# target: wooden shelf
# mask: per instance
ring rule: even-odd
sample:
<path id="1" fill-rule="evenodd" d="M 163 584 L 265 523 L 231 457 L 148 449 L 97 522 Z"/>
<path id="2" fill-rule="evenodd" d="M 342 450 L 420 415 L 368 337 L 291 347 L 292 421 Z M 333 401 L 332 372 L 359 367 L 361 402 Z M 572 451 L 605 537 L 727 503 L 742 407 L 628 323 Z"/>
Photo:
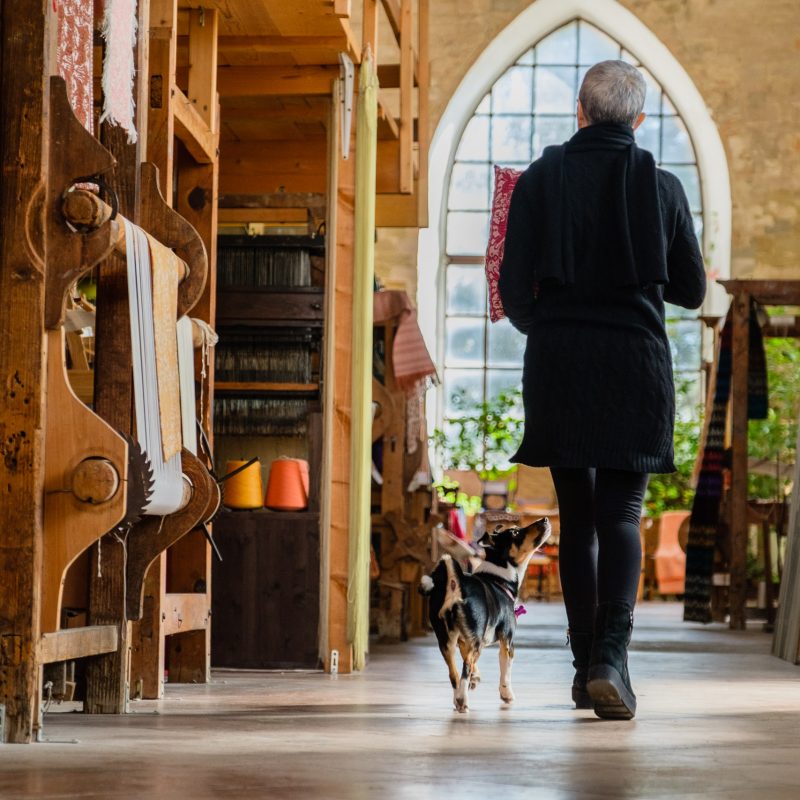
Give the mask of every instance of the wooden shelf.
<path id="1" fill-rule="evenodd" d="M 296 393 L 311 393 L 319 391 L 319 383 L 299 383 L 227 381 L 215 381 L 215 393 L 261 392 Z"/>

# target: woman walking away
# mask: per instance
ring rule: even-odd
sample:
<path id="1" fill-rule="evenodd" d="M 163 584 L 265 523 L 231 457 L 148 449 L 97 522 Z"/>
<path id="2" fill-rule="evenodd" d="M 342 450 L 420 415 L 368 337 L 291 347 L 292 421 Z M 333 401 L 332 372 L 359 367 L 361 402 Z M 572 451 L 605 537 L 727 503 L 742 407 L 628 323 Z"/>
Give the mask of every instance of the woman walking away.
<path id="1" fill-rule="evenodd" d="M 604 61 L 590 68 L 582 82 L 577 107 L 578 131 L 565 145 L 550 147 L 521 176 L 512 195 L 499 288 L 506 316 L 527 338 L 523 374 L 525 433 L 514 462 L 551 468 L 560 508 L 560 569 L 575 670 L 572 695 L 578 708 L 591 708 L 602 718 L 631 719 L 637 707 L 626 663 L 641 565 L 639 522 L 649 473 L 673 472 L 674 387 L 664 308 L 665 301 L 691 309 L 701 306 L 706 289 L 705 272 L 687 200 L 678 178 L 656 167 L 653 155 L 635 145 L 634 131 L 644 120 L 645 81 L 637 69 L 622 61 Z"/>

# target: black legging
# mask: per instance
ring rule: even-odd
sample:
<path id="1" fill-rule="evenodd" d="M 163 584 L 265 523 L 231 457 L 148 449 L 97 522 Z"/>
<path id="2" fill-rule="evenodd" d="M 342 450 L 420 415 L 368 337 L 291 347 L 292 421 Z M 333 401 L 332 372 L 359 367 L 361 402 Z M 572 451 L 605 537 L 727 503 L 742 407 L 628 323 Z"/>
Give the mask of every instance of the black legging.
<path id="1" fill-rule="evenodd" d="M 641 570 L 640 518 L 648 477 L 646 473 L 607 469 L 551 468 L 559 505 L 560 531 L 559 558 L 560 575 L 570 629 L 576 632 L 590 632 L 593 628 L 597 602 L 618 601 L 634 606 Z"/>

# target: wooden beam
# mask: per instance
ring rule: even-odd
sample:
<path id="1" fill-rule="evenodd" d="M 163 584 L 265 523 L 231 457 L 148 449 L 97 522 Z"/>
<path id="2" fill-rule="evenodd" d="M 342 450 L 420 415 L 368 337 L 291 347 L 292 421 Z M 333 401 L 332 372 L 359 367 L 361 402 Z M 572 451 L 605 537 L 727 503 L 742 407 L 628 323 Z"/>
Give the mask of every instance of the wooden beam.
<path id="1" fill-rule="evenodd" d="M 418 227 L 419 215 L 418 205 L 420 200 L 418 184 L 415 184 L 415 191 L 411 194 L 390 193 L 378 194 L 376 200 L 376 227 L 407 227 L 414 228 Z"/>
<path id="2" fill-rule="evenodd" d="M 172 92 L 173 96 L 174 130 L 175 135 L 185 146 L 191 155 L 198 163 L 209 164 L 217 159 L 219 135 L 212 131 L 195 107 L 179 88 L 173 87 Z"/>
<path id="3" fill-rule="evenodd" d="M 40 685 L 36 652 L 39 639 L 39 602 L 42 550 L 42 504 L 44 473 L 44 363 L 43 338 L 45 253 L 41 251 L 43 218 L 41 209 L 31 205 L 46 177 L 48 87 L 46 54 L 48 5 L 36 0 L 0 4 L 0 100 L 5 116 L 0 131 L 3 170 L 0 176 L 0 309 L 0 373 L 3 377 L 3 402 L 0 408 L 1 439 L 0 481 L 5 499 L 0 509 L 0 528 L 3 540 L 0 549 L 0 681 L 0 702 L 5 708 L 4 741 L 18 743 L 31 742 Z M 30 230 L 32 239 L 18 233 Z"/>
<path id="4" fill-rule="evenodd" d="M 220 208 L 218 214 L 219 224 L 239 224 L 256 223 L 279 227 L 284 226 L 302 225 L 308 223 L 308 211 L 303 208 L 294 209 L 276 208 Z"/>
<path id="5" fill-rule="evenodd" d="M 277 53 L 282 52 L 294 52 L 302 50 L 312 50 L 329 49 L 333 51 L 341 51 L 345 44 L 344 36 L 327 36 L 309 35 L 307 36 L 220 36 L 218 40 L 219 50 L 226 54 L 233 53 L 245 53 L 250 54 L 261 51 Z M 179 37 L 179 44 L 183 43 L 184 37 Z"/>
<path id="6" fill-rule="evenodd" d="M 321 148 L 317 142 L 287 141 L 224 143 L 221 148 L 220 181 L 220 192 L 224 194 L 264 194 L 276 192 L 301 192 L 324 193 L 326 189 L 326 153 L 324 143 Z"/>
<path id="7" fill-rule="evenodd" d="M 218 69 L 218 90 L 222 98 L 265 95 L 330 95 L 332 83 L 339 75 L 339 66 L 324 65 L 326 66 L 291 66 L 285 67 L 249 66 L 245 67 L 223 66 Z"/>
<path id="8" fill-rule="evenodd" d="M 429 0 L 418 0 L 418 86 L 418 98 L 417 137 L 418 145 L 418 179 L 414 190 L 417 198 L 418 216 L 417 227 L 422 228 L 429 227 L 428 194 L 430 132 L 430 66 L 429 43 Z"/>
<path id="9" fill-rule="evenodd" d="M 204 629 L 208 623 L 210 615 L 209 598 L 205 593 L 166 593 L 163 600 L 162 611 L 164 618 L 164 635 L 171 635 L 188 631 Z"/>
<path id="10" fill-rule="evenodd" d="M 43 664 L 74 660 L 80 658 L 89 657 L 117 651 L 119 644 L 119 630 L 117 625 L 94 625 L 85 627 L 69 629 L 43 634 L 40 645 L 40 659 Z"/>
<path id="11" fill-rule="evenodd" d="M 746 628 L 746 617 L 748 516 L 747 503 L 748 477 L 748 387 L 749 353 L 750 297 L 745 291 L 733 296 L 733 320 L 731 405 L 732 427 L 732 452 L 730 502 L 730 531 L 731 539 L 730 562 L 730 629 L 741 630 Z"/>
<path id="12" fill-rule="evenodd" d="M 189 53 L 188 98 L 212 134 L 218 132 L 219 126 L 217 115 L 218 13 L 216 9 L 200 9 L 190 11 L 189 32 Z"/>
<path id="13" fill-rule="evenodd" d="M 378 45 L 379 41 L 378 34 L 378 0 L 362 0 L 362 51 L 366 51 L 367 47 L 371 47 L 374 63 L 378 63 Z"/>
<path id="14" fill-rule="evenodd" d="M 402 12 L 397 0 L 381 0 L 385 12 L 391 28 L 399 45 L 400 43 L 402 28 Z"/>
<path id="15" fill-rule="evenodd" d="M 414 109 L 413 105 L 414 81 L 413 25 L 412 8 L 412 0 L 401 0 L 400 39 L 400 127 L 399 133 L 400 147 L 399 181 L 401 194 L 413 192 L 413 167 Z"/>

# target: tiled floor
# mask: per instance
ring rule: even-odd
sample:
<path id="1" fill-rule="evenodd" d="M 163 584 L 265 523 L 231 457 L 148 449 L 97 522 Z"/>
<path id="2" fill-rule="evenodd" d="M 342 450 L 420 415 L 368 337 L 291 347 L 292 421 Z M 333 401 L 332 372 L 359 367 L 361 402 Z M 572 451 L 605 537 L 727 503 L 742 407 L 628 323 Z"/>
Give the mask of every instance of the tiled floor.
<path id="1" fill-rule="evenodd" d="M 569 707 L 570 657 L 564 643 L 562 607 L 530 603 L 522 620 L 513 678 L 517 703 L 503 708 L 497 695 L 497 650 L 487 651 L 482 661 L 483 683 L 471 697 L 471 713 L 462 716 L 452 711 L 450 684 L 432 637 L 396 646 L 375 646 L 365 674 L 333 678 L 317 673 L 288 674 L 216 672 L 211 686 L 169 686 L 164 702 L 136 702 L 126 717 L 89 717 L 73 713 L 48 713 L 44 744 L 0 747 L 0 798 L 176 798 L 267 798 L 461 800 L 472 798 L 709 798 L 721 800 L 797 800 L 800 796 L 800 669 L 769 655 L 771 639 L 757 627 L 735 634 L 720 626 L 691 626 L 680 623 L 680 605 L 656 603 L 639 607 L 631 665 L 640 711 L 633 722 L 608 722 Z"/>

